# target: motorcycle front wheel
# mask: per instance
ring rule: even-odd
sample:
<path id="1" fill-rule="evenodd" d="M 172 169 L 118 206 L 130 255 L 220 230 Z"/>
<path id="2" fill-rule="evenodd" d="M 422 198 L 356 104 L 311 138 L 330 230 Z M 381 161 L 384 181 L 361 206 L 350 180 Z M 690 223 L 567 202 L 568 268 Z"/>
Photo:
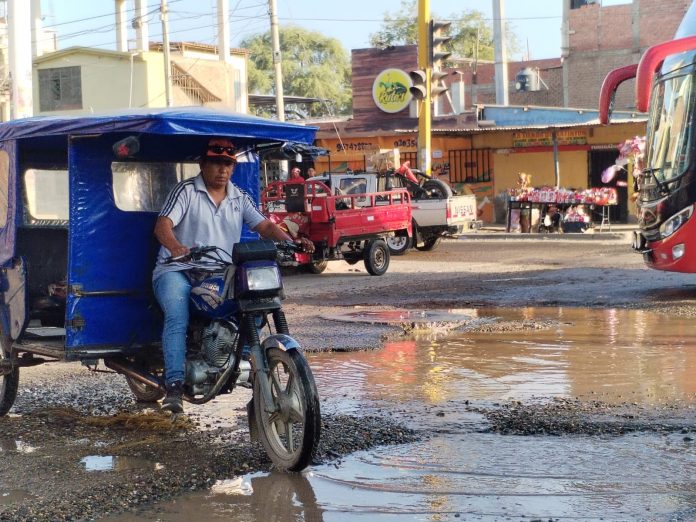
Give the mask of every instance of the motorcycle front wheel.
<path id="1" fill-rule="evenodd" d="M 301 471 L 311 463 L 319 442 L 321 421 L 319 399 L 311 369 L 302 354 L 294 350 L 286 351 L 276 348 L 271 348 L 266 352 L 269 371 L 268 378 L 275 409 L 272 414 L 266 411 L 260 386 L 260 379 L 265 378 L 261 373 L 257 373 L 253 389 L 253 397 L 259 436 L 267 453 L 278 469 L 290 471 Z"/>

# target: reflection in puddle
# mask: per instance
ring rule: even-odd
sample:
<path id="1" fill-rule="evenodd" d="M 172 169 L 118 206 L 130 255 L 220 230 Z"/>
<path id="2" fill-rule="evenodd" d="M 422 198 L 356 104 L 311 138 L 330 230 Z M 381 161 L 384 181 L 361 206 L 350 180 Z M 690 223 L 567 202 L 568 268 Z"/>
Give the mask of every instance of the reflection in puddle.
<path id="1" fill-rule="evenodd" d="M 406 340 L 387 344 L 382 350 L 339 356 L 335 354 L 313 354 L 309 357 L 323 397 L 340 396 L 342 410 L 348 400 L 360 408 L 363 401 L 385 401 L 401 405 L 417 400 L 433 405 L 462 400 L 495 401 L 558 397 L 589 399 L 618 403 L 627 401 L 648 404 L 694 399 L 696 382 L 692 377 L 696 364 L 696 333 L 688 319 L 628 310 L 530 309 L 518 310 L 494 309 L 479 312 L 478 317 L 495 316 L 501 320 L 554 321 L 558 324 L 550 329 L 487 333 L 463 333 L 428 339 Z"/>
<path id="2" fill-rule="evenodd" d="M 481 310 L 474 315 L 479 319 L 496 317 L 503 321 L 551 321 L 552 329 L 485 333 L 461 333 L 431 338 L 405 338 L 372 352 L 308 354 L 325 412 L 368 414 L 385 410 L 430 437 L 409 445 L 380 447 L 342 459 L 340 463 L 313 467 L 307 475 L 257 474 L 222 481 L 213 491 L 189 496 L 163 506 L 146 519 L 174 522 L 196 518 L 205 505 L 210 520 L 340 521 L 473 519 L 477 520 L 570 518 L 624 520 L 648 519 L 696 519 L 696 482 L 692 472 L 696 464 L 696 445 L 681 433 L 642 432 L 621 436 L 506 436 L 485 432 L 485 419 L 469 410 L 469 403 L 486 406 L 507 401 L 548 401 L 555 397 L 634 405 L 649 413 L 658 405 L 677 403 L 692 407 L 696 401 L 696 336 L 690 319 L 625 310 L 529 309 L 515 310 Z"/>
<path id="3" fill-rule="evenodd" d="M 137 469 L 143 469 L 156 470 L 163 469 L 163 465 L 142 458 L 118 456 L 102 456 L 92 455 L 81 458 L 80 462 L 86 471 L 125 471 Z"/>
<path id="4" fill-rule="evenodd" d="M 362 310 L 328 316 L 332 320 L 352 322 L 363 322 L 377 324 L 386 324 L 407 322 L 412 323 L 450 322 L 469 321 L 477 317 L 477 310 L 472 309 L 428 310 L 401 310 Z"/>

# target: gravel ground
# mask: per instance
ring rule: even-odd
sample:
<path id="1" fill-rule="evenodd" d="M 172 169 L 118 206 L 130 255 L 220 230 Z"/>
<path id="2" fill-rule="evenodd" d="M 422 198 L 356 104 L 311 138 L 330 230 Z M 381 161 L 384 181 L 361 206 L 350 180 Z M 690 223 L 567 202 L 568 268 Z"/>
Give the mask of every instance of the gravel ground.
<path id="1" fill-rule="evenodd" d="M 142 506 L 189 491 L 209 487 L 217 478 L 269 469 L 271 465 L 260 446 L 249 442 L 244 405 L 249 397 L 247 390 L 220 398 L 208 408 L 188 406 L 188 416 L 173 421 L 134 402 L 122 376 L 90 372 L 76 364 L 60 363 L 22 369 L 19 395 L 11 414 L 0 421 L 0 453 L 5 464 L 0 471 L 0 520 L 88 520 Z M 479 237 L 444 241 L 434 253 L 413 251 L 402 257 L 394 257 L 387 275 L 370 277 L 362 266 L 335 262 L 322 274 L 289 273 L 285 279 L 287 298 L 285 309 L 292 332 L 308 351 L 376 349 L 385 339 L 402 335 L 414 326 L 409 324 L 386 325 L 338 322 L 331 318 L 346 311 L 365 310 L 470 308 L 474 307 L 575 306 L 637 308 L 691 317 L 696 315 L 696 279 L 687 275 L 650 272 L 624 241 L 595 239 L 579 241 L 561 239 L 525 241 Z M 687 437 L 691 431 L 690 410 L 677 407 L 654 412 L 645 426 L 632 419 L 642 418 L 631 404 L 620 407 L 569 401 L 546 404 L 511 403 L 483 411 L 490 431 L 515 434 L 621 433 L 631 429 L 684 430 Z M 324 415 L 319 462 L 335 461 L 348 453 L 376 445 L 408 442 L 428 434 L 393 423 L 388 412 L 374 417 Z M 504 323 L 439 325 L 444 328 L 477 329 L 490 332 L 549 327 L 549 322 L 513 321 Z M 82 458 L 95 455 L 116 456 L 129 463 L 115 471 L 95 474 L 80 464 Z"/>

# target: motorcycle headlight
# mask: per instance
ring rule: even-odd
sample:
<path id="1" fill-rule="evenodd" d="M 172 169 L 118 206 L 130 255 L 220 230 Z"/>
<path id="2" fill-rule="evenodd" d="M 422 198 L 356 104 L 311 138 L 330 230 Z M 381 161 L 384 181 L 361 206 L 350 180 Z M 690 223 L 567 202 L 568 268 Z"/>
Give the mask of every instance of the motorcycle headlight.
<path id="1" fill-rule="evenodd" d="M 660 235 L 662 239 L 669 237 L 673 234 L 685 223 L 686 223 L 693 213 L 693 206 L 689 206 L 676 214 L 664 222 L 660 227 Z"/>
<path id="2" fill-rule="evenodd" d="M 246 273 L 248 288 L 251 291 L 279 290 L 281 287 L 281 280 L 279 270 L 277 266 L 264 266 L 260 267 L 248 268 Z"/>

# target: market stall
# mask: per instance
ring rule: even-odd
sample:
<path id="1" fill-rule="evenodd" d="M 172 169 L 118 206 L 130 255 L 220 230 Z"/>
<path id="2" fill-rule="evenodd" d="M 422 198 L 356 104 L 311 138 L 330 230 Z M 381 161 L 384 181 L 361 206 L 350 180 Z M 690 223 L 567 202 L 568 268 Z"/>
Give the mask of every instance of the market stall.
<path id="1" fill-rule="evenodd" d="M 524 233 L 547 232 L 583 232 L 594 226 L 593 214 L 597 214 L 597 219 L 600 223 L 600 232 L 606 227 L 610 230 L 609 206 L 618 204 L 616 188 L 592 188 L 579 190 L 541 187 L 543 188 L 508 189 L 507 223 L 506 232 L 520 231 Z"/>

